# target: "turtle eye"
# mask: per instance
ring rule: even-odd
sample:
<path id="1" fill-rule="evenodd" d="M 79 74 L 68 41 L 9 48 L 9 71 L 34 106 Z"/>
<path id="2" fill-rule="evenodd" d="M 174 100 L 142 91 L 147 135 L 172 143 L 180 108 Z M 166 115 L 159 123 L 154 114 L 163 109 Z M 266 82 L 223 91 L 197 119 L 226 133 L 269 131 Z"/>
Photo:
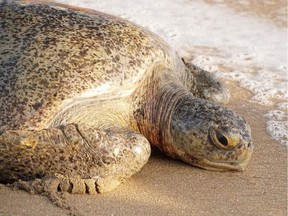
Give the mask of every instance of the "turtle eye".
<path id="1" fill-rule="evenodd" d="M 225 149 L 229 149 L 233 148 L 238 145 L 239 141 L 239 137 L 238 136 L 234 136 L 230 134 L 223 133 L 218 130 L 211 129 L 209 134 L 211 141 L 212 139 L 213 144 L 221 148 Z"/>
<path id="2" fill-rule="evenodd" d="M 229 143 L 228 144 L 228 139 L 222 134 L 217 131 L 216 130 L 216 135 L 215 133 L 218 142 L 223 146 L 227 147 Z"/>

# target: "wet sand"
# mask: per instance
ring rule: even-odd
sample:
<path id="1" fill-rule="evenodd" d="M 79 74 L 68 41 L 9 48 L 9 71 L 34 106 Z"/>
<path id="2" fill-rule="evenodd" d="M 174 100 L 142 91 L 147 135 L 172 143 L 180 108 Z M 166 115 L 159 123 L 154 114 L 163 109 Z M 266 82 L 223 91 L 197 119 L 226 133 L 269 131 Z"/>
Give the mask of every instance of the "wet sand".
<path id="1" fill-rule="evenodd" d="M 267 135 L 264 115 L 266 111 L 264 107 L 249 102 L 250 93 L 241 88 L 235 83 L 226 81 L 230 89 L 233 89 L 231 102 L 228 106 L 244 116 L 251 125 L 255 148 L 251 162 L 245 172 L 218 172 L 208 171 L 192 167 L 179 161 L 171 160 L 155 150 L 147 165 L 137 174 L 112 192 L 100 195 L 72 195 L 65 192 L 64 196 L 67 204 L 71 206 L 75 215 L 175 215 L 260 215 L 271 215 L 284 216 L 287 212 L 287 148 L 274 141 Z M 1 184 L 0 191 L 0 215 L 28 215 L 67 215 L 72 213 L 56 207 L 44 196 L 30 194 L 20 190 L 13 190 Z"/>
<path id="2" fill-rule="evenodd" d="M 246 13 L 272 21 L 275 24 L 282 27 L 287 27 L 288 19 L 287 21 L 287 16 L 288 4 L 287 0 L 268 0 L 264 1 L 256 0 L 241 1 L 229 0 L 202 0 L 205 2 L 211 4 L 222 4 L 227 6 L 231 8 L 237 12 L 238 13 Z"/>

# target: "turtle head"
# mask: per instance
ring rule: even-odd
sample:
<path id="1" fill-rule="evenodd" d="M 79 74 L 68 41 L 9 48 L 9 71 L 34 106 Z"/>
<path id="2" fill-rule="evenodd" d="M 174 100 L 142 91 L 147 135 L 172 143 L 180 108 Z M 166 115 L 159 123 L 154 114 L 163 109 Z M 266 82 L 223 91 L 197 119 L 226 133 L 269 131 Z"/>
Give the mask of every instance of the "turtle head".
<path id="1" fill-rule="evenodd" d="M 186 95 L 179 99 L 171 116 L 167 133 L 168 143 L 167 148 L 164 144 L 164 150 L 173 157 L 178 158 L 192 165 L 207 169 L 224 171 L 229 170 L 242 171 L 245 167 L 250 159 L 253 148 L 250 128 L 245 119 L 231 110 L 222 107 L 209 101 L 193 97 L 192 95 Z"/>

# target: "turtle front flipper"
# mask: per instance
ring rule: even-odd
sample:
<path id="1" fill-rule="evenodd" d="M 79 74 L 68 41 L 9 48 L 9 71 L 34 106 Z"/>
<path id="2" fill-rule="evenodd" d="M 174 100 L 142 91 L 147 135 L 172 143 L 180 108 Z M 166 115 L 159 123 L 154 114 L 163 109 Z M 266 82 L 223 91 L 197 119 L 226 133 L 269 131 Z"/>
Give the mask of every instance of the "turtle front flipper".
<path id="1" fill-rule="evenodd" d="M 224 104 L 228 103 L 230 96 L 229 90 L 226 87 L 226 86 L 217 80 L 214 75 L 182 59 L 182 60 L 186 66 L 192 74 L 193 78 L 193 82 L 192 86 L 190 90 L 194 96 L 212 101 L 217 103 Z"/>
<path id="2" fill-rule="evenodd" d="M 51 177 L 59 182 L 56 189 L 66 191 L 73 193 L 94 193 L 93 190 L 98 193 L 102 193 L 113 189 L 122 182 L 141 169 L 148 160 L 151 151 L 149 142 L 141 135 L 130 131 L 109 129 L 111 130 L 101 131 L 81 125 L 69 124 L 69 125 L 46 129 L 30 131 L 28 130 L 8 130 L 3 132 L 0 136 L 0 182 L 13 182 L 19 180 L 29 181 L 37 178 L 46 179 Z M 91 184 L 95 186 L 95 190 L 91 188 Z"/>

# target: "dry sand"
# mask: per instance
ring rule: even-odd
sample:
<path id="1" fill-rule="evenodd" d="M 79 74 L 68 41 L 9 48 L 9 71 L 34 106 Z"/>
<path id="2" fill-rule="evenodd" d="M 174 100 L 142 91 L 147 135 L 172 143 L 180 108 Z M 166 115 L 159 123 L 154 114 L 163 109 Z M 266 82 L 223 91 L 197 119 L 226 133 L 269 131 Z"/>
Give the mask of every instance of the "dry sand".
<path id="1" fill-rule="evenodd" d="M 249 102 L 251 94 L 234 83 L 226 81 L 232 92 L 232 101 L 228 106 L 246 117 L 251 126 L 255 149 L 251 162 L 245 172 L 218 172 L 208 171 L 192 167 L 179 161 L 172 160 L 158 152 L 154 151 L 147 165 L 138 173 L 114 191 L 106 194 L 98 195 L 78 195 L 64 194 L 66 202 L 73 208 L 72 213 L 86 215 L 195 215 L 243 215 L 247 216 L 268 215 L 282 216 L 287 215 L 287 148 L 272 140 L 266 131 L 266 120 L 264 116 L 268 108 Z M 59 208 L 53 205 L 46 197 L 38 195 L 32 195 L 24 191 L 12 189 L 0 184 L 0 216 L 16 216 L 51 215 L 55 216 L 72 214 L 71 212 Z M 250 9 L 235 5 L 235 1 L 225 0 L 224 3 L 232 7 L 237 11 L 248 10 L 260 16 L 266 16 L 282 26 L 287 26 L 287 21 L 279 20 L 277 15 L 266 12 L 271 10 L 256 3 L 263 2 L 251 0 Z M 285 0 L 278 0 L 272 5 L 285 4 Z M 216 2 L 212 0 L 205 0 L 211 3 Z"/>
<path id="2" fill-rule="evenodd" d="M 228 106 L 244 116 L 251 125 L 255 148 L 251 162 L 246 171 L 242 172 L 218 172 L 208 171 L 192 167 L 179 161 L 172 160 L 158 152 L 154 152 L 148 164 L 138 173 L 114 191 L 106 194 L 98 195 L 72 195 L 65 192 L 65 200 L 75 210 L 71 211 L 77 215 L 176 215 L 243 215 L 247 216 L 268 215 L 282 216 L 287 215 L 287 148 L 277 143 L 270 138 L 266 131 L 265 118 L 265 108 L 249 102 L 250 93 L 238 87 L 236 83 L 226 82 L 231 90 L 233 89 L 232 96 L 233 100 Z M 30 194 L 20 190 L 13 190 L 1 184 L 0 191 L 0 216 L 17 215 L 21 216 L 46 215 L 67 215 L 72 213 L 55 206 L 44 196 Z"/>

